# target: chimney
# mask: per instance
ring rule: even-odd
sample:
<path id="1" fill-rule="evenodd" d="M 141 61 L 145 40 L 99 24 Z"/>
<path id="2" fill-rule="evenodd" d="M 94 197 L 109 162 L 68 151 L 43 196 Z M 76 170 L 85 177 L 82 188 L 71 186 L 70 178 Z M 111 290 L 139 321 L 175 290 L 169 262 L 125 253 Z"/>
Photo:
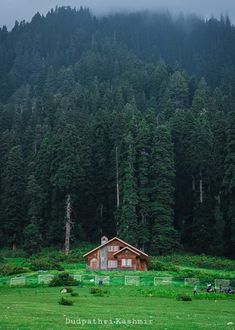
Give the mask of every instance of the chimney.
<path id="1" fill-rule="evenodd" d="M 106 244 L 104 243 L 108 242 L 108 238 L 106 236 L 102 236 L 101 239 L 101 245 Z"/>

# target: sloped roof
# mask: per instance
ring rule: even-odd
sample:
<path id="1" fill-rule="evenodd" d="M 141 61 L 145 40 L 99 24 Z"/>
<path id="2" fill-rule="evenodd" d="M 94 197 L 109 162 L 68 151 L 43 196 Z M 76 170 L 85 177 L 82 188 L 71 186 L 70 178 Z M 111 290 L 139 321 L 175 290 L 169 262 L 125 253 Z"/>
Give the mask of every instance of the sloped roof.
<path id="1" fill-rule="evenodd" d="M 120 250 L 114 253 L 113 256 L 114 256 L 124 251 L 124 250 L 128 250 L 137 255 L 140 256 L 140 253 L 136 252 L 138 251 L 135 251 L 127 246 L 124 247 Z"/>
<path id="2" fill-rule="evenodd" d="M 147 257 L 148 257 L 148 255 L 142 251 L 129 244 L 117 237 L 115 237 L 111 239 L 105 243 L 100 245 L 92 250 L 91 250 L 82 256 L 85 257 L 91 253 L 101 248 L 102 247 L 103 247 L 115 240 L 117 240 L 122 243 L 129 247 L 131 249 L 137 252 L 138 254 L 143 255 Z"/>

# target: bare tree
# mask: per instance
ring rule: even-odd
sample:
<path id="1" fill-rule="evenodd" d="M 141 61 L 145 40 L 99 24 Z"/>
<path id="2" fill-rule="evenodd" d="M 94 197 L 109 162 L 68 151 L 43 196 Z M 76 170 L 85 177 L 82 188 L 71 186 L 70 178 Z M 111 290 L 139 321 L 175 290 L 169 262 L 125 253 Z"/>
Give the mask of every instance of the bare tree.
<path id="1" fill-rule="evenodd" d="M 65 242 L 64 246 L 65 254 L 67 255 L 69 253 L 70 249 L 70 244 L 71 228 L 72 224 L 71 217 L 72 206 L 71 205 L 71 195 L 69 194 L 67 195 L 66 204 L 66 216 L 65 233 Z"/>

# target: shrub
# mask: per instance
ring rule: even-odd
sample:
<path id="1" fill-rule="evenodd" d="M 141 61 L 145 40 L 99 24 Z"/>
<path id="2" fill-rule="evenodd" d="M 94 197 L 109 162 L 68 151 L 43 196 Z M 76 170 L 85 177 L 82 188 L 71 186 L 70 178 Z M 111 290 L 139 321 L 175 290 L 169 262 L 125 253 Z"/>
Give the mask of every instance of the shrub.
<path id="1" fill-rule="evenodd" d="M 76 281 L 73 277 L 68 274 L 70 273 L 63 272 L 62 273 L 55 275 L 53 279 L 50 281 L 49 286 L 54 286 L 52 287 L 59 286 L 71 286 L 78 285 L 78 281 Z"/>
<path id="2" fill-rule="evenodd" d="M 65 255 L 63 251 L 58 251 L 51 248 L 45 248 L 38 253 L 33 256 L 35 258 L 44 258 L 46 257 L 55 262 L 72 263 L 77 263 L 79 262 L 84 263 L 84 260 L 83 255 L 88 251 L 94 248 L 97 245 L 87 243 L 83 242 L 80 247 L 77 248 L 70 251 L 68 255 Z"/>
<path id="3" fill-rule="evenodd" d="M 28 272 L 28 269 L 23 267 L 15 266 L 7 264 L 3 264 L 0 268 L 0 274 L 5 276 L 9 275 L 13 275 L 23 273 Z"/>
<path id="4" fill-rule="evenodd" d="M 181 269 L 174 277 L 177 281 L 177 279 L 186 278 L 199 278 L 199 279 L 207 282 L 211 282 L 214 280 L 215 276 L 215 274 L 202 269 L 203 270 L 187 269 Z"/>
<path id="5" fill-rule="evenodd" d="M 96 296 L 104 296 L 104 294 L 107 294 L 107 290 L 103 289 L 99 287 L 94 287 L 90 288 L 90 293 Z"/>
<path id="6" fill-rule="evenodd" d="M 23 250 L 20 248 L 18 248 L 15 250 L 4 248 L 0 250 L 0 256 L 4 258 L 12 258 L 10 257 L 19 258 L 23 258 L 27 257 L 27 253 Z"/>
<path id="7" fill-rule="evenodd" d="M 195 255 L 185 254 L 181 255 L 179 254 L 176 254 L 172 255 L 158 257 L 158 261 L 165 263 L 170 263 L 176 265 L 183 265 L 189 267 L 205 268 L 209 269 L 230 270 L 234 270 L 235 266 L 235 261 L 221 257 L 215 257 L 203 255 Z"/>
<path id="8" fill-rule="evenodd" d="M 70 300 L 63 297 L 61 297 L 60 301 L 59 299 L 59 304 L 62 305 L 68 306 L 72 306 L 74 302 Z"/>
<path id="9" fill-rule="evenodd" d="M 76 292 L 71 292 L 71 296 L 74 297 L 78 297 L 80 295 Z"/>
<path id="10" fill-rule="evenodd" d="M 43 270 L 54 270 L 63 271 L 64 269 L 61 265 L 54 261 L 54 260 L 47 257 L 40 257 L 42 258 L 31 259 L 30 262 L 30 269 L 34 271 Z"/>
<path id="11" fill-rule="evenodd" d="M 192 299 L 189 295 L 185 294 L 181 294 L 177 295 L 176 299 L 179 301 L 192 301 Z"/>
<path id="12" fill-rule="evenodd" d="M 155 259 L 155 258 L 151 257 L 153 258 L 150 259 L 149 270 L 160 271 L 167 271 L 176 272 L 178 271 L 178 267 L 174 265 L 165 263 Z"/>

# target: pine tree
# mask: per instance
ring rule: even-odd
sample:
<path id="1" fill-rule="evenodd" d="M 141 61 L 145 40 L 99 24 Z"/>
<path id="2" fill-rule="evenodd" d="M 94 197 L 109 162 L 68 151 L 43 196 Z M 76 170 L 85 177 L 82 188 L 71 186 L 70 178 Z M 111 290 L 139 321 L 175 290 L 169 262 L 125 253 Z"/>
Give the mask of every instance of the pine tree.
<path id="1" fill-rule="evenodd" d="M 178 71 L 175 71 L 170 78 L 168 88 L 168 92 L 167 94 L 169 98 L 168 100 L 168 104 L 174 109 L 172 110 L 180 109 L 184 109 L 188 106 L 189 100 L 189 96 L 188 83 L 186 78 L 185 75 Z"/>
<path id="2" fill-rule="evenodd" d="M 20 243 L 22 238 L 21 235 L 24 225 L 25 220 L 24 195 L 25 186 L 24 173 L 24 166 L 23 159 L 22 150 L 20 146 L 16 146 L 11 148 L 6 157 L 6 161 L 5 165 L 3 169 L 2 186 L 3 185 L 1 202 L 2 206 L 2 213 L 4 221 L 3 229 L 4 227 L 5 237 L 7 242 L 12 245 L 13 250 L 16 249 L 17 243 Z"/>
<path id="3" fill-rule="evenodd" d="M 209 96 L 210 96 L 208 87 L 207 83 L 203 77 L 198 84 L 198 86 L 195 92 L 192 105 L 192 110 L 197 113 L 204 112 L 206 112 L 208 109 L 207 104 L 208 106 Z"/>
<path id="4" fill-rule="evenodd" d="M 55 238 L 60 243 L 63 239 L 63 235 L 65 238 L 65 252 L 68 253 L 70 248 L 70 243 L 72 222 L 72 212 L 73 204 L 77 202 L 74 198 L 75 191 L 79 185 L 79 181 L 82 174 L 82 170 L 79 161 L 79 153 L 80 139 L 76 128 L 74 125 L 65 123 L 62 120 L 58 128 L 54 134 L 52 144 L 51 182 L 53 186 L 53 207 L 52 211 L 53 221 L 49 230 L 54 233 Z M 60 234 L 63 233 L 64 226 L 65 224 L 65 234 Z M 60 207 L 56 204 L 59 203 Z"/>
<path id="5" fill-rule="evenodd" d="M 119 220 L 117 226 L 117 233 L 120 238 L 127 241 L 131 244 L 136 245 L 138 240 L 138 231 L 137 210 L 137 206 L 138 202 L 136 181 L 135 172 L 134 168 L 136 159 L 135 142 L 131 133 L 129 130 L 124 138 L 125 148 L 125 157 L 122 161 L 123 173 L 121 179 L 121 193 L 122 191 L 121 203 L 119 213 Z"/>
<path id="6" fill-rule="evenodd" d="M 192 133 L 195 129 L 195 119 L 191 112 L 182 110 L 177 110 L 171 120 L 172 134 L 172 138 L 174 145 L 174 154 L 176 179 L 175 202 L 175 225 L 181 235 L 181 241 L 184 246 L 189 246 L 192 241 L 192 231 L 193 209 L 195 185 L 195 178 L 191 169 L 192 162 L 191 151 L 193 147 L 193 143 L 191 137 Z"/>
<path id="7" fill-rule="evenodd" d="M 191 172 L 195 182 L 194 189 L 194 211 L 192 229 L 193 233 L 192 234 L 193 245 L 197 252 L 207 251 L 212 248 L 213 240 L 214 214 L 214 206 L 215 200 L 211 189 L 212 183 L 212 166 L 213 136 L 209 122 L 206 113 L 201 113 L 195 116 L 195 127 L 192 132 L 191 139 L 192 144 L 190 153 L 191 161 Z"/>
<path id="8" fill-rule="evenodd" d="M 26 190 L 26 199 L 28 207 L 27 209 L 28 219 L 30 223 L 33 219 L 37 219 L 38 224 L 40 221 L 41 211 L 42 197 L 42 193 L 41 188 L 37 182 L 33 173 L 28 179 Z"/>
<path id="9" fill-rule="evenodd" d="M 137 186 L 136 159 L 136 146 L 138 131 L 138 120 L 139 116 L 134 97 L 132 97 L 129 103 L 126 104 L 123 110 L 123 117 L 125 124 L 123 128 L 123 136 L 121 137 L 120 150 L 120 158 L 119 162 L 120 166 L 120 205 L 117 216 L 117 234 L 122 236 L 125 240 L 129 239 L 134 245 L 138 245 L 138 222 L 137 207 L 138 203 Z M 131 90 L 128 89 L 129 97 L 131 97 Z"/>
<path id="10" fill-rule="evenodd" d="M 150 152 L 151 154 L 150 143 L 151 139 L 150 134 L 149 127 L 145 119 L 143 118 L 140 123 L 139 126 L 136 145 L 136 161 L 137 183 L 138 204 L 137 208 L 138 222 L 138 244 L 144 251 L 149 244 L 150 238 L 150 202 L 149 198 L 150 194 L 149 183 L 149 174 Z"/>
<path id="11" fill-rule="evenodd" d="M 42 237 L 39 230 L 37 223 L 33 222 L 26 226 L 23 232 L 23 240 L 24 238 L 23 244 L 24 250 L 30 255 L 34 254 L 40 251 L 42 246 Z"/>
<path id="12" fill-rule="evenodd" d="M 235 112 L 230 112 L 228 118 L 228 122 L 226 132 L 227 140 L 226 147 L 225 168 L 224 185 L 226 197 L 226 222 L 225 226 L 226 234 L 225 238 L 226 240 L 226 251 L 227 255 L 234 257 L 235 245 Z"/>
<path id="13" fill-rule="evenodd" d="M 225 221 L 223 209 L 224 207 L 223 205 L 225 200 L 223 183 L 225 154 L 226 138 L 225 130 L 226 126 L 226 119 L 224 113 L 221 111 L 216 111 L 213 118 L 213 122 L 212 127 L 214 139 L 213 144 L 213 165 L 212 172 L 213 176 L 212 179 L 213 184 L 212 189 L 215 200 L 215 206 L 214 213 L 215 217 L 214 232 L 214 237 L 213 252 L 220 255 L 224 255 L 225 227 Z"/>
<path id="14" fill-rule="evenodd" d="M 173 213 L 174 199 L 175 177 L 174 160 L 172 139 L 169 127 L 163 124 L 156 126 L 152 125 L 151 166 L 149 175 L 150 177 L 150 183 L 151 195 L 150 200 L 151 202 L 150 206 L 152 223 L 151 226 L 151 253 L 163 254 L 172 251 L 178 244 L 177 234 L 173 225 Z"/>

